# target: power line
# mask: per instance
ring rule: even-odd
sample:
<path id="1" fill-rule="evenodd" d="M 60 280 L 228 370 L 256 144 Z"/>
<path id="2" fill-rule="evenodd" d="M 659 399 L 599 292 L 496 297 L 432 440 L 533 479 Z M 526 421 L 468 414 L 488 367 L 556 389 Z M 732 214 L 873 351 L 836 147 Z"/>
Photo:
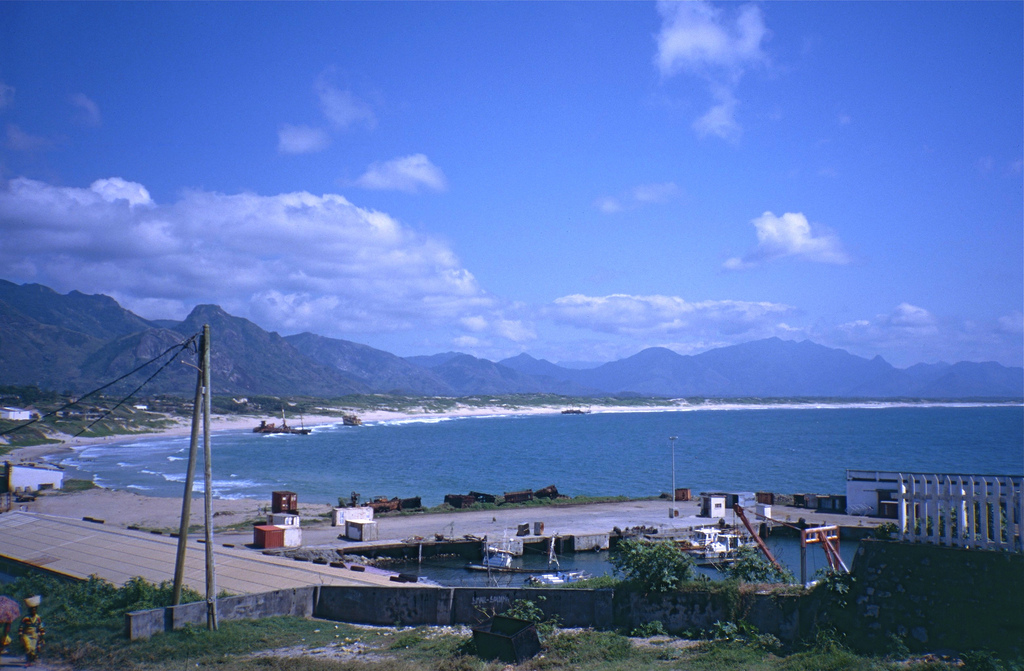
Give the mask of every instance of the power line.
<path id="1" fill-rule="evenodd" d="M 174 361 L 178 353 L 188 348 L 196 351 L 195 342 L 201 334 L 197 333 L 191 336 L 181 343 L 177 343 L 151 359 L 141 364 L 131 371 L 104 385 L 66 404 L 59 408 L 28 422 L 0 432 L 0 437 L 28 427 L 49 417 L 54 416 L 90 397 L 122 381 L 174 351 L 174 355 L 166 362 L 152 375 L 122 400 L 87 427 L 73 437 L 77 437 L 108 416 L 150 382 L 170 364 Z"/>

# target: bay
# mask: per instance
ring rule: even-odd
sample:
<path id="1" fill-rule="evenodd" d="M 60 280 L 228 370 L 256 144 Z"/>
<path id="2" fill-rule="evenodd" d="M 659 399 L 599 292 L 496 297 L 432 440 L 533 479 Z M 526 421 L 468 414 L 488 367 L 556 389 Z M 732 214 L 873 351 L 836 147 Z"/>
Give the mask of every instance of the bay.
<path id="1" fill-rule="evenodd" d="M 670 436 L 675 436 L 676 483 L 697 492 L 710 490 L 845 493 L 845 469 L 982 474 L 1020 474 L 1024 469 L 1024 406 L 1011 405 L 866 403 L 765 405 L 719 403 L 657 412 L 596 412 L 585 415 L 504 415 L 462 418 L 418 418 L 368 423 L 362 426 L 323 425 L 307 436 L 226 432 L 213 435 L 214 495 L 225 498 L 269 498 L 271 490 L 297 491 L 301 503 L 335 503 L 355 490 L 364 496 L 421 496 L 425 505 L 438 505 L 446 493 L 486 492 L 495 494 L 555 484 L 563 495 L 648 497 L 669 491 L 672 485 Z M 179 497 L 184 483 L 188 437 L 159 437 L 85 447 L 62 462 L 77 477 L 92 477 L 99 485 L 157 496 Z"/>

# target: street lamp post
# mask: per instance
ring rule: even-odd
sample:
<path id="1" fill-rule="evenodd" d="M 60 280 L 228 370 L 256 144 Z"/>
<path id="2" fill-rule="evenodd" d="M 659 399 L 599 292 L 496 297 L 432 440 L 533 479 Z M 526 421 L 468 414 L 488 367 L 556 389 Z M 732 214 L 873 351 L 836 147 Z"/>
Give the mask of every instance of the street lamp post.
<path id="1" fill-rule="evenodd" d="M 676 492 L 675 463 L 675 441 L 677 440 L 677 436 L 670 436 L 671 454 L 672 487 L 670 495 L 670 507 L 669 512 L 670 518 L 675 518 L 677 514 L 675 506 Z"/>

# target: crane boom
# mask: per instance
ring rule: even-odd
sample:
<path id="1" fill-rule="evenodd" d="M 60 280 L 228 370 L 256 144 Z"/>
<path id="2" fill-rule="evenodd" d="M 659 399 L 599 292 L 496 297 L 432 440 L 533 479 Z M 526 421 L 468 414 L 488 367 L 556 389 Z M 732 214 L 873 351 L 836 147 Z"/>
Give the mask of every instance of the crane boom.
<path id="1" fill-rule="evenodd" d="M 784 573 L 785 571 L 775 558 L 765 543 L 755 531 L 746 516 L 744 510 L 739 504 L 735 504 L 733 509 L 743 524 L 754 539 L 762 553 L 769 561 L 780 573 Z"/>

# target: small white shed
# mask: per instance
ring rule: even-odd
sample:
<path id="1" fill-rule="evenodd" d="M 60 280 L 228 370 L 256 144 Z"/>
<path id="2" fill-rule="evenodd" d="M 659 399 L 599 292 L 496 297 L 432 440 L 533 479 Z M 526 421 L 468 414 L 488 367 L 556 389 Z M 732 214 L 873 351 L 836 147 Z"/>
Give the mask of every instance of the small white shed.
<path id="1" fill-rule="evenodd" d="M 713 518 L 724 518 L 726 514 L 726 502 L 728 495 L 723 492 L 701 492 L 701 503 L 699 516 Z"/>

